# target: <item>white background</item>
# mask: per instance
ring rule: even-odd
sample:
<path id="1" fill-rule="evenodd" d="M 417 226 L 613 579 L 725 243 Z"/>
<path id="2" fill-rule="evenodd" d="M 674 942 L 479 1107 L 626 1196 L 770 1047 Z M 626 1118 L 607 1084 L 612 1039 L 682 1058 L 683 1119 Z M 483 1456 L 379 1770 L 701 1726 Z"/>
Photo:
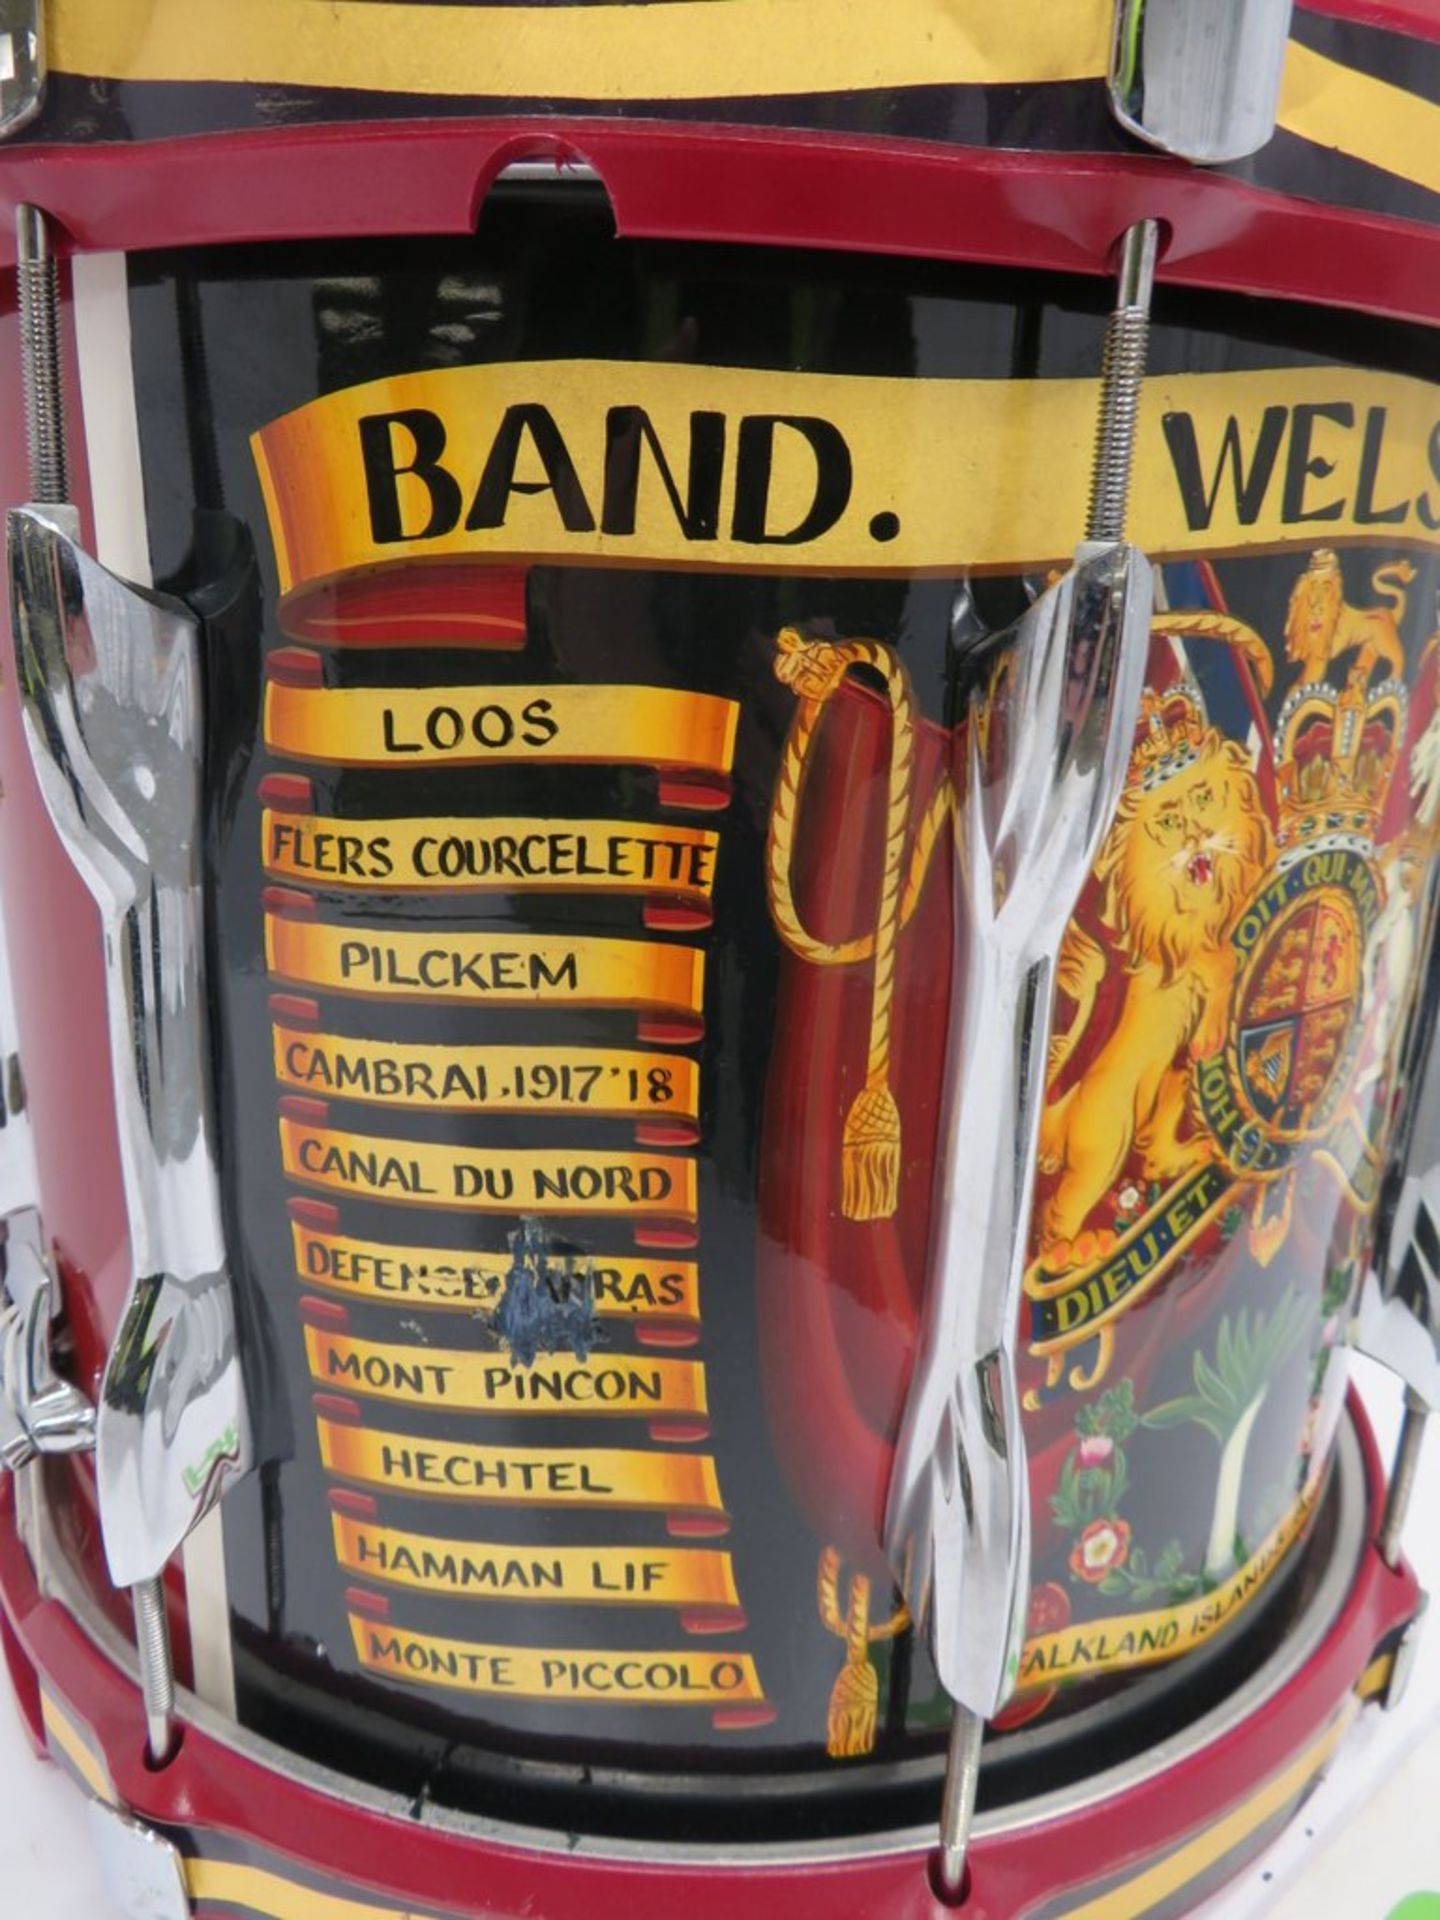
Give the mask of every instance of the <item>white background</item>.
<path id="1" fill-rule="evenodd" d="M 1285 1835 L 1241 1882 L 1202 1910 L 1204 1920 L 1383 1920 L 1406 1895 L 1427 1889 L 1440 1893 L 1440 1603 L 1439 1598 L 1404 1706 L 1388 1716 L 1368 1708 L 1333 1763 L 1331 1773 Z M 119 1920 L 95 1868 L 81 1793 L 56 1770 L 33 1761 L 12 1703 L 0 1701 L 0 1914 L 31 1920 Z M 1440 1596 L 1440 1436 L 1430 1435 L 1406 1548 L 1426 1585 Z M 1361 1374 L 1366 1397 L 1387 1452 L 1398 1427 L 1398 1396 L 1384 1377 L 1367 1367 Z"/>

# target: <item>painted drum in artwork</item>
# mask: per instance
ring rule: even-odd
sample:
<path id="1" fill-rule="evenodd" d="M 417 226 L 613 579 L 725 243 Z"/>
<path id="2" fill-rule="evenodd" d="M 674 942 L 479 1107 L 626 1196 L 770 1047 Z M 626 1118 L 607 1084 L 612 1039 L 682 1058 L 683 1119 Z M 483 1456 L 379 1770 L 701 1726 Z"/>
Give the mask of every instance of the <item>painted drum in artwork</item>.
<path id="1" fill-rule="evenodd" d="M 1005 692 L 961 708 L 957 665 L 1068 567 L 1083 523 L 1105 289 L 996 271 L 618 242 L 585 196 L 496 195 L 475 239 L 133 257 L 129 273 L 141 454 L 156 583 L 225 576 L 207 614 L 206 852 L 223 1196 L 262 1470 L 228 1497 L 222 1518 L 239 1721 L 292 1749 L 457 1806 L 497 1786 L 533 1812 L 584 1762 L 625 1832 L 635 1794 L 685 1803 L 690 1830 L 827 1823 L 835 1796 L 906 1793 L 907 1767 L 937 1755 L 951 1711 L 881 1549 L 886 1487 L 934 1258 L 937 1163 L 954 972 L 965 728 L 982 759 Z M 1400 1089 L 1396 1068 L 1429 937 L 1440 793 L 1436 704 L 1440 398 L 1408 329 L 1209 296 L 1158 299 L 1137 448 L 1131 531 L 1156 568 L 1143 698 L 1116 808 L 1059 953 L 1018 1353 L 1034 1527 L 1032 1589 L 1017 1688 L 987 1762 L 1084 1748 L 1100 1706 L 1141 1747 L 1197 1674 L 1242 1673 L 1282 1636 L 1325 1520 L 1351 1304 L 1363 1272 Z M 771 1778 L 766 1814 L 726 1788 L 740 1771 Z"/>

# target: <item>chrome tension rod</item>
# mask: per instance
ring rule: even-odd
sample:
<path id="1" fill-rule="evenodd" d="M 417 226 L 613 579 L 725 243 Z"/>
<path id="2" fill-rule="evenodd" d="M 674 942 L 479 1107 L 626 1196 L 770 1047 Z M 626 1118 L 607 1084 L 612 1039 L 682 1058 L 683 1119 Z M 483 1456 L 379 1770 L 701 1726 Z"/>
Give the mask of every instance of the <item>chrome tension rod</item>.
<path id="1" fill-rule="evenodd" d="M 1159 227 L 1146 219 L 1126 232 L 1120 254 L 1118 299 L 1106 330 L 1099 417 L 1086 533 L 1065 576 L 1039 596 L 1017 625 L 977 644 L 972 660 L 971 723 L 954 730 L 958 795 L 956 977 L 949 1041 L 935 1241 L 912 1383 L 902 1417 L 885 1519 L 884 1548 L 917 1631 L 927 1635 L 939 1678 L 955 1703 L 940 1826 L 940 1881 L 950 1899 L 962 1897 L 984 1728 L 1013 1692 L 1023 1645 L 1030 1579 L 1030 1492 L 1016 1374 L 1016 1348 L 1057 957 L 1060 945 L 1118 804 L 1130 758 L 1149 647 L 1153 578 L 1149 562 L 1124 536 Z M 979 715 L 1004 688 L 1003 766 L 981 756 Z"/>

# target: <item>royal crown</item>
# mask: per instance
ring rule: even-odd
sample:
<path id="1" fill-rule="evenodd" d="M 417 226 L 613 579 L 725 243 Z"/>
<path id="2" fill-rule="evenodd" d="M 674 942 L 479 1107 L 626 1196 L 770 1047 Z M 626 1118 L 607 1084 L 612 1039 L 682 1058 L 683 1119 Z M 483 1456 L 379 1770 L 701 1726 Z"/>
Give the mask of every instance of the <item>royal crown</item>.
<path id="1" fill-rule="evenodd" d="M 1147 686 L 1143 692 L 1136 739 L 1131 753 L 1126 786 L 1145 792 L 1153 791 L 1194 764 L 1199 758 L 1208 724 L 1203 700 L 1197 685 L 1184 679 L 1159 692 Z"/>
<path id="2" fill-rule="evenodd" d="M 1341 689 L 1325 681 L 1306 681 L 1292 689 L 1282 705 L 1272 737 L 1278 812 L 1276 840 L 1281 866 L 1318 847 L 1346 847 L 1367 853 L 1372 847 L 1404 737 L 1407 699 L 1404 683 L 1393 677 L 1367 687 L 1354 671 Z"/>

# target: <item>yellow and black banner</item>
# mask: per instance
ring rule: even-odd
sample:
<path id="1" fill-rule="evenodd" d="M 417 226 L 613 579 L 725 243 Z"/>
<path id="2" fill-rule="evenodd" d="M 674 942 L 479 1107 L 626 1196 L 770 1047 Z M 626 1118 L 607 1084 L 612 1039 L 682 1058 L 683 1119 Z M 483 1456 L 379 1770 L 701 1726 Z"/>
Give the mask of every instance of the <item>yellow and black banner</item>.
<path id="1" fill-rule="evenodd" d="M 583 936 L 566 938 L 515 933 L 458 933 L 372 930 L 267 913 L 265 923 L 267 965 L 272 975 L 299 985 L 366 998 L 426 1001 L 435 1004 L 665 1008 L 697 1013 L 703 1003 L 704 952 L 682 944 Z"/>
<path id="2" fill-rule="evenodd" d="M 444 1349 L 368 1341 L 307 1326 L 304 1344 L 313 1377 L 325 1386 L 403 1404 L 465 1412 L 588 1416 L 705 1414 L 707 1407 L 705 1368 L 702 1362 L 667 1358 L 595 1355 L 583 1362 L 569 1355 L 543 1355 L 530 1367 L 512 1365 L 504 1353 Z"/>
<path id="3" fill-rule="evenodd" d="M 361 1667 L 401 1679 L 469 1692 L 542 1700 L 708 1706 L 761 1701 L 765 1698 L 753 1658 L 742 1653 L 612 1651 L 499 1646 L 462 1641 L 401 1629 L 352 1614 L 349 1621 Z"/>
<path id="4" fill-rule="evenodd" d="M 693 1220 L 697 1210 L 694 1159 L 659 1154 L 598 1152 L 577 1148 L 551 1151 L 507 1149 L 493 1152 L 355 1134 L 309 1124 L 282 1114 L 279 1121 L 283 1166 L 289 1177 L 316 1188 L 404 1205 L 514 1214 L 666 1216 Z"/>
<path id="5" fill-rule="evenodd" d="M 246 0 L 242 32 L 232 0 L 51 0 L 51 63 L 66 72 L 132 82 L 244 83 L 305 89 L 348 88 L 406 96 L 484 95 L 498 99 L 604 103 L 751 100 L 909 90 L 1031 86 L 1097 81 L 1108 71 L 1113 21 L 1111 0 L 1010 0 L 957 8 L 946 0 L 892 0 L 881 15 L 843 0 L 675 0 L 671 5 L 446 5 L 397 0 L 326 6 L 311 0 Z M 1440 108 L 1401 85 L 1341 63 L 1296 37 L 1289 48 L 1279 113 L 1283 130 L 1440 191 Z"/>
<path id="6" fill-rule="evenodd" d="M 730 1553 L 709 1548 L 533 1547 L 436 1539 L 337 1514 L 332 1515 L 337 1558 L 344 1570 L 371 1580 L 458 1598 L 598 1604 L 650 1604 L 706 1608 L 736 1608 L 738 1601 Z"/>
<path id="7" fill-rule="evenodd" d="M 343 1099 L 387 1107 L 433 1111 L 697 1118 L 700 1068 L 691 1057 L 639 1050 L 574 1047 L 429 1045 L 370 1040 L 277 1025 L 273 1027 L 275 1070 L 281 1085 L 327 1099 Z"/>
<path id="8" fill-rule="evenodd" d="M 86 1722 L 63 1703 L 48 1685 L 42 1685 L 40 1695 L 41 1716 L 49 1755 L 64 1769 L 70 1772 L 96 1800 L 109 1805 L 119 1805 L 119 1798 L 110 1775 L 109 1765 Z"/>
<path id="9" fill-rule="evenodd" d="M 763 96 L 866 87 L 1058 81 L 1105 71 L 1112 23 L 1107 0 L 1076 0 L 1059 11 L 1043 0 L 957 9 L 941 0 L 892 0 L 883 20 L 842 0 L 676 0 L 662 9 L 618 0 L 602 5 L 412 4 L 321 5 L 312 0 L 246 0 L 242 34 L 231 0 L 53 0 L 52 61 L 68 71 L 121 79 L 230 81 L 444 95 L 475 91 L 478 76 L 490 96 L 620 102 L 653 97 L 704 99 L 725 95 Z"/>
<path id="10" fill-rule="evenodd" d="M 1055 544 L 1084 523 L 1096 400 L 1093 380 L 914 380 L 593 361 L 474 365 L 398 376 L 326 394 L 253 436 L 284 590 L 390 560 L 462 555 L 837 575 L 1024 568 L 1071 558 Z M 1366 537 L 1383 521 L 1389 540 L 1432 542 L 1440 525 L 1440 387 L 1406 377 L 1330 367 L 1153 376 L 1144 387 L 1136 450 L 1133 538 L 1156 558 L 1313 547 L 1319 524 L 1328 543 Z M 650 449 L 627 465 L 612 456 L 617 435 Z M 689 498 L 680 498 L 674 475 L 689 474 Z M 721 423 L 699 442 L 701 415 Z"/>
<path id="11" fill-rule="evenodd" d="M 1181 1604 L 1073 1625 L 1028 1641 L 1022 1653 L 1018 1685 L 1023 1689 L 1049 1685 L 1082 1676 L 1132 1669 L 1168 1661 L 1211 1638 L 1249 1605 L 1267 1583 L 1306 1526 L 1314 1505 L 1315 1491 L 1309 1488 L 1248 1561 L 1214 1590 Z"/>
<path id="12" fill-rule="evenodd" d="M 443 893 L 489 891 L 530 892 L 655 893 L 710 899 L 720 836 L 715 831 L 686 825 L 654 825 L 630 821 L 526 818 L 431 818 L 345 819 L 267 809 L 261 815 L 264 868 L 272 877 L 327 889 Z"/>
<path id="13" fill-rule="evenodd" d="M 293 686 L 271 681 L 264 696 L 264 735 L 268 749 L 278 756 L 310 762 L 368 768 L 451 766 L 526 763 L 674 766 L 728 775 L 733 761 L 739 704 L 716 695 L 636 685 L 454 686 L 397 689 Z"/>
<path id="14" fill-rule="evenodd" d="M 320 1231 L 297 1222 L 292 1224 L 297 1276 L 308 1285 L 386 1305 L 467 1312 L 492 1308 L 498 1303 L 510 1266 L 506 1254 L 388 1245 Z M 596 1313 L 601 1315 L 697 1321 L 699 1314 L 698 1265 L 692 1261 L 603 1255 L 586 1257 Z"/>
<path id="15" fill-rule="evenodd" d="M 317 1426 L 322 1463 L 335 1476 L 363 1486 L 429 1498 L 486 1505 L 672 1512 L 723 1516 L 714 1458 L 707 1454 L 602 1448 L 520 1447 L 444 1442 L 343 1424 L 320 1415 Z"/>

